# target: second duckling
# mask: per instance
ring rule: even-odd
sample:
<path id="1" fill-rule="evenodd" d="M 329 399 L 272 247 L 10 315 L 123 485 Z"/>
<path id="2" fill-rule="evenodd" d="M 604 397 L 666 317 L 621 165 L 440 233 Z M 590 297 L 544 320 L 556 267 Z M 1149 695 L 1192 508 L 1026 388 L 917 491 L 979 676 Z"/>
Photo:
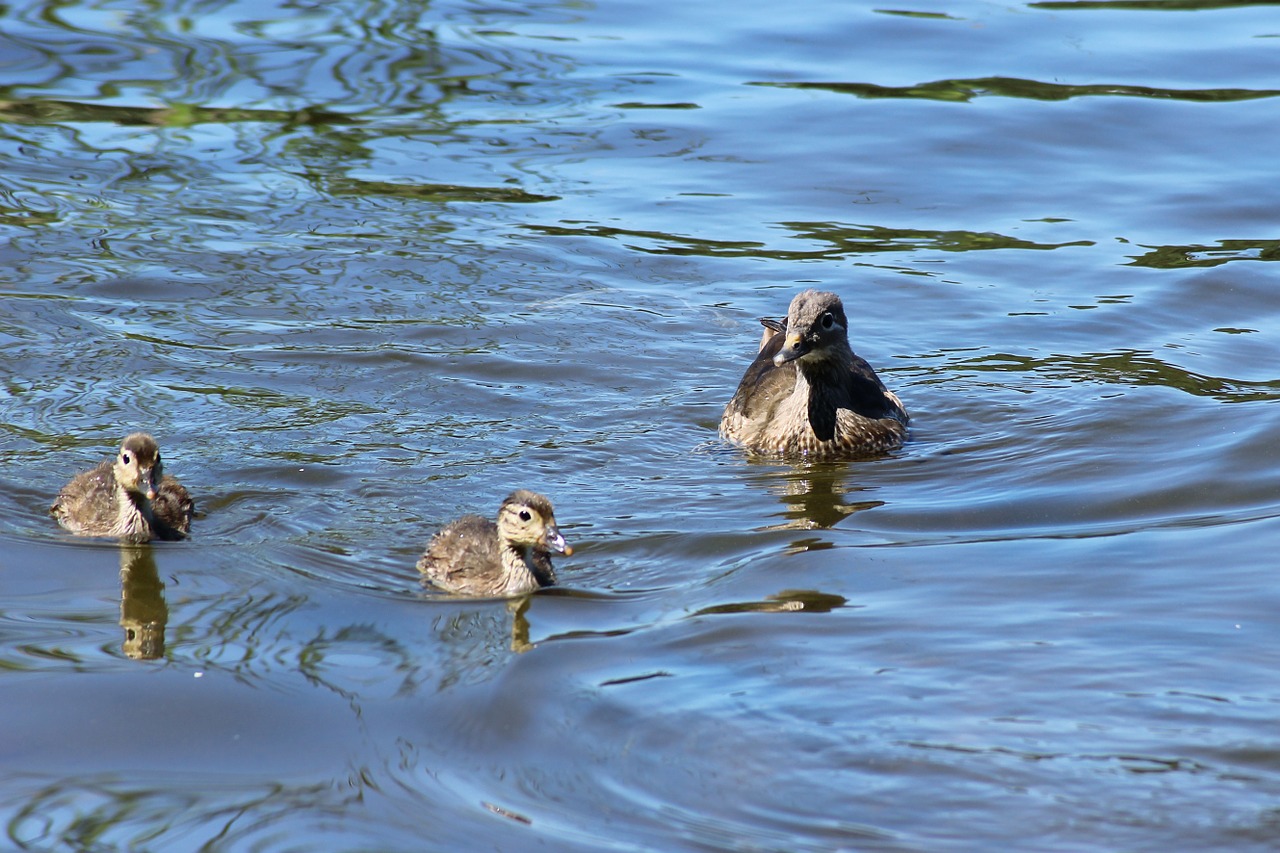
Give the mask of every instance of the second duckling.
<path id="1" fill-rule="evenodd" d="M 133 543 L 142 543 L 153 539 L 176 540 L 184 538 L 189 531 L 194 505 L 189 493 L 174 477 L 165 475 L 158 445 L 149 434 L 138 432 L 126 437 L 114 460 L 106 460 L 93 469 L 79 474 L 63 487 L 49 511 L 63 527 L 76 535 L 110 537 Z"/>
<path id="2" fill-rule="evenodd" d="M 432 538 L 417 565 L 424 580 L 442 590 L 462 595 L 504 597 L 523 595 L 557 582 L 550 558 L 551 553 L 570 555 L 574 552 L 558 530 L 551 501 L 539 494 L 522 488 L 511 493 L 501 505 L 496 523 L 477 515 L 468 515 L 448 524 Z"/>

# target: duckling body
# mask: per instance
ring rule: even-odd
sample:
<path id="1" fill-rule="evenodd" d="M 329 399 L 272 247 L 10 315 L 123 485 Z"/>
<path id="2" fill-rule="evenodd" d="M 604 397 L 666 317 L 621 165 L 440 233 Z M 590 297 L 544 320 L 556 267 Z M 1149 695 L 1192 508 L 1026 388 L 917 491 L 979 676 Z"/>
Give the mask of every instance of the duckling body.
<path id="1" fill-rule="evenodd" d="M 807 290 L 794 297 L 785 322 L 762 320 L 765 330 L 757 356 L 744 375 L 735 394 L 724 410 L 719 431 L 724 438 L 758 453 L 819 459 L 852 458 L 886 452 L 902 445 L 906 438 L 909 416 L 896 395 L 887 390 L 869 364 L 853 352 L 848 343 L 847 321 L 842 304 L 837 294 Z"/>
<path id="2" fill-rule="evenodd" d="M 476 515 L 467 515 L 447 525 L 432 538 L 416 566 L 425 580 L 440 589 L 462 595 L 504 597 L 523 595 L 555 583 L 556 579 L 550 556 L 552 552 L 570 555 L 572 551 L 558 530 L 551 503 L 546 497 L 527 490 L 517 490 L 504 500 L 495 522 Z"/>
<path id="3" fill-rule="evenodd" d="M 104 461 L 95 468 L 77 475 L 63 488 L 50 508 L 50 512 L 62 527 L 77 535 L 116 538 L 126 542 L 139 543 L 156 539 L 175 540 L 184 538 L 189 531 L 194 505 L 187 491 L 174 477 L 164 475 L 158 445 L 149 434 L 134 433 L 125 438 L 115 459 Z"/>

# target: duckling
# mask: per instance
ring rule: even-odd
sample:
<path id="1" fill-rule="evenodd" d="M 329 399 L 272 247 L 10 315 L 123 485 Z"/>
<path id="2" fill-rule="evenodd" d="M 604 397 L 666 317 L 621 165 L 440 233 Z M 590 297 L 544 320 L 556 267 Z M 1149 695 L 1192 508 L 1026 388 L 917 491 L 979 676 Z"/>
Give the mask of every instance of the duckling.
<path id="1" fill-rule="evenodd" d="M 851 350 L 847 335 L 847 318 L 838 295 L 809 289 L 794 296 L 785 322 L 762 318 L 765 329 L 756 358 L 748 368 L 721 418 L 720 433 L 725 439 L 759 453 L 822 459 L 852 458 L 886 452 L 900 446 L 906 440 L 909 417 L 898 396 L 887 390 L 869 364 Z"/>
<path id="2" fill-rule="evenodd" d="M 153 539 L 176 540 L 184 538 L 189 531 L 194 505 L 186 489 L 174 477 L 164 475 L 158 444 L 149 434 L 137 432 L 125 438 L 115 459 L 104 461 L 95 468 L 77 475 L 63 487 L 49 511 L 63 527 L 76 535 L 112 537 L 131 543 L 147 542 Z"/>
<path id="3" fill-rule="evenodd" d="M 496 523 L 476 515 L 467 515 L 447 525 L 432 538 L 417 565 L 425 581 L 445 591 L 464 595 L 513 597 L 526 594 L 557 582 L 549 555 L 554 552 L 570 556 L 573 552 L 558 530 L 551 501 L 539 494 L 521 489 L 510 494 L 501 505 Z"/>

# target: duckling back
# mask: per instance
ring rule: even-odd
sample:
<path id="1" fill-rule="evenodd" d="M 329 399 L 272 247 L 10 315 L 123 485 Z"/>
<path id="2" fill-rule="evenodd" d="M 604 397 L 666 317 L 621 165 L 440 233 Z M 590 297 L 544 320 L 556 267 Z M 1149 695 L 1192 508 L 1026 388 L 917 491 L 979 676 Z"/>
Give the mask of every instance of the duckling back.
<path id="1" fill-rule="evenodd" d="M 439 589 L 459 594 L 492 596 L 502 594 L 506 581 L 501 555 L 497 524 L 477 515 L 467 515 L 449 524 L 433 536 L 416 566 L 426 580 Z"/>
<path id="2" fill-rule="evenodd" d="M 50 512 L 62 527 L 75 534 L 87 536 L 111 536 L 120 513 L 112 461 L 104 461 L 93 469 L 79 474 L 63 487 L 50 508 Z"/>

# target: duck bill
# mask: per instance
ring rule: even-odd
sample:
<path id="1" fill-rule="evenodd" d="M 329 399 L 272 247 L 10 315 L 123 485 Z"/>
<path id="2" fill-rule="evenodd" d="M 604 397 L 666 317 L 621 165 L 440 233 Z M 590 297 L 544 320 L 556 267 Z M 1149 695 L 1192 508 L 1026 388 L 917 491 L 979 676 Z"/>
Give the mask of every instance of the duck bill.
<path id="1" fill-rule="evenodd" d="M 775 366 L 779 366 L 802 357 L 810 352 L 811 347 L 800 334 L 788 334 L 782 348 L 773 358 Z"/>
<path id="2" fill-rule="evenodd" d="M 140 471 L 138 482 L 138 492 L 144 495 L 150 501 L 154 501 L 157 495 L 156 486 L 153 470 L 148 469 Z"/>
<path id="3" fill-rule="evenodd" d="M 548 529 L 544 539 L 547 548 L 554 552 L 562 554 L 566 556 L 572 555 L 573 551 L 572 547 L 567 544 L 564 538 L 556 527 L 553 526 Z"/>

